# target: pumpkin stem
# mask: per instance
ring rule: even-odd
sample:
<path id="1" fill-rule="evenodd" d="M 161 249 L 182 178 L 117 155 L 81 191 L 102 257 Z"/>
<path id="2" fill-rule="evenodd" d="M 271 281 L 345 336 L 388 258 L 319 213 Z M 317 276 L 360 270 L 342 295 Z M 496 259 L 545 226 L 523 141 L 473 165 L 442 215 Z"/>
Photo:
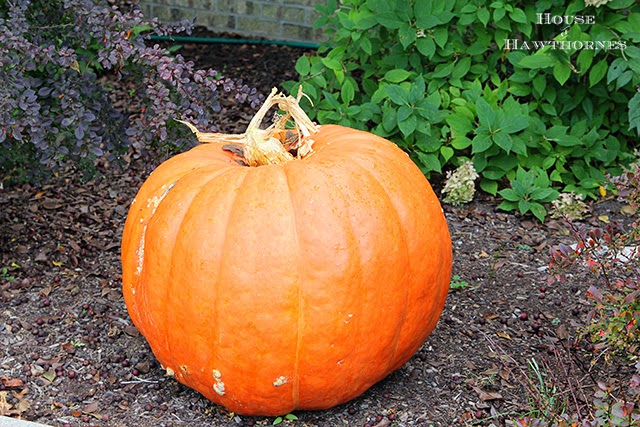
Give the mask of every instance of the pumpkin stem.
<path id="1" fill-rule="evenodd" d="M 299 105 L 300 97 L 305 96 L 300 88 L 297 98 L 280 94 L 275 87 L 250 122 L 245 133 L 238 135 L 199 132 L 196 127 L 189 123 L 179 120 L 190 128 L 196 135 L 201 143 L 214 142 L 229 144 L 242 144 L 243 150 L 243 157 L 249 166 L 258 166 L 270 164 L 283 164 L 295 159 L 290 151 L 296 151 L 296 158 L 303 158 L 312 152 L 313 140 L 311 136 L 318 131 L 319 127 L 311 121 Z M 263 120 L 270 109 L 276 105 L 285 113 L 277 116 L 272 124 L 265 129 L 260 128 Z M 286 125 L 290 118 L 294 123 L 294 129 L 287 129 Z"/>

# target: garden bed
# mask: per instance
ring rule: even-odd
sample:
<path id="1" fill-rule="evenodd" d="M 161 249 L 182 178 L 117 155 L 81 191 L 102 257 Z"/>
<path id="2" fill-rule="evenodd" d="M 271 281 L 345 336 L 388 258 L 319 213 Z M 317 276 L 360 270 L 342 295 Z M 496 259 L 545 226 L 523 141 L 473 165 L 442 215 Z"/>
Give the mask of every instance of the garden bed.
<path id="1" fill-rule="evenodd" d="M 43 185 L 20 185 L 0 189 L 0 267 L 4 267 L 0 283 L 0 413 L 58 426 L 186 426 L 244 426 L 273 424 L 274 418 L 246 417 L 230 413 L 164 375 L 145 341 L 131 324 L 121 293 L 119 248 L 122 229 L 131 200 L 149 172 L 145 159 L 132 157 L 125 172 L 100 164 L 101 178 L 83 183 L 72 170 Z M 539 399 L 550 399 L 538 386 L 537 372 L 548 387 L 557 386 L 556 399 L 567 397 L 575 409 L 586 410 L 596 380 L 626 384 L 633 371 L 624 361 L 612 357 L 610 366 L 600 362 L 591 366 L 598 350 L 575 338 L 592 304 L 586 300 L 586 285 L 580 280 L 547 286 L 546 280 L 550 246 L 568 240 L 566 227 L 561 221 L 549 220 L 544 226 L 532 219 L 498 211 L 495 199 L 479 195 L 473 203 L 460 208 L 445 207 L 454 248 L 453 286 L 438 326 L 418 353 L 405 366 L 351 402 L 326 411 L 295 413 L 299 420 L 284 422 L 291 426 L 404 426 L 503 425 L 530 411 L 536 394 L 528 392 L 530 378 Z M 276 84 L 295 77 L 293 67 L 302 50 L 281 46 L 212 44 L 185 46 L 178 52 L 202 66 L 243 77 L 245 83 L 266 95 Z M 217 129 L 228 132 L 242 132 L 253 112 L 229 99 L 224 100 Z M 601 225 L 603 220 L 627 219 L 619 214 L 620 206 L 611 200 L 592 205 L 586 222 Z"/>

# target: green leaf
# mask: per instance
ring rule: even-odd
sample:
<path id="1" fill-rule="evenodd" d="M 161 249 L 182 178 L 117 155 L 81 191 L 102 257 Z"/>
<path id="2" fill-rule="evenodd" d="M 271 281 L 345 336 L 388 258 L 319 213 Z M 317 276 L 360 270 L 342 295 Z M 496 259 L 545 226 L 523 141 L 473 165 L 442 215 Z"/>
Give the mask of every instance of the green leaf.
<path id="1" fill-rule="evenodd" d="M 325 58 L 321 58 L 321 62 L 325 65 L 325 67 L 334 71 L 340 71 L 342 70 L 342 66 L 340 62 L 340 61 L 326 57 Z"/>
<path id="2" fill-rule="evenodd" d="M 497 182 L 492 180 L 482 179 L 480 182 L 480 188 L 484 191 L 494 196 L 497 194 L 498 184 Z"/>
<path id="3" fill-rule="evenodd" d="M 406 105 L 402 105 L 398 110 L 397 119 L 398 122 L 401 122 L 405 120 L 410 116 L 413 114 L 414 110 L 410 107 Z"/>
<path id="4" fill-rule="evenodd" d="M 517 63 L 518 66 L 524 68 L 537 69 L 548 68 L 553 66 L 558 62 L 550 54 L 537 52 L 537 53 L 532 55 L 526 56 L 519 60 Z"/>
<path id="5" fill-rule="evenodd" d="M 446 77 L 450 76 L 452 72 L 455 65 L 455 63 L 451 62 L 447 64 L 439 64 L 436 68 L 432 75 L 433 78 L 439 78 Z"/>
<path id="6" fill-rule="evenodd" d="M 588 49 L 583 49 L 579 54 L 576 61 L 579 69 L 579 73 L 582 75 L 586 73 L 591 65 L 593 60 L 594 54 L 594 50 Z"/>
<path id="7" fill-rule="evenodd" d="M 465 76 L 468 72 L 470 68 L 471 62 L 471 58 L 467 56 L 460 59 L 456 64 L 451 75 L 451 79 L 461 78 Z"/>
<path id="8" fill-rule="evenodd" d="M 483 7 L 479 9 L 477 14 L 478 18 L 483 24 L 486 27 L 490 19 L 490 13 L 488 9 L 484 7 Z"/>
<path id="9" fill-rule="evenodd" d="M 394 108 L 384 108 L 382 116 L 382 125 L 385 131 L 390 133 L 394 131 L 397 125 L 397 110 Z"/>
<path id="10" fill-rule="evenodd" d="M 391 101 L 398 105 L 404 105 L 408 104 L 408 92 L 400 86 L 396 85 L 389 85 L 385 86 L 385 90 Z"/>
<path id="11" fill-rule="evenodd" d="M 536 188 L 531 194 L 531 198 L 537 201 L 544 202 L 548 202 L 555 199 L 557 196 L 557 191 L 551 188 Z"/>
<path id="12" fill-rule="evenodd" d="M 516 209 L 517 207 L 517 203 L 515 202 L 507 201 L 505 200 L 498 205 L 498 209 L 504 210 L 507 211 L 512 211 Z"/>
<path id="13" fill-rule="evenodd" d="M 446 121 L 449 125 L 454 136 L 465 135 L 473 129 L 471 120 L 463 114 L 458 113 L 456 114 L 452 114 L 447 117 Z"/>
<path id="14" fill-rule="evenodd" d="M 516 133 L 522 130 L 527 128 L 529 125 L 529 116 L 521 115 L 516 115 L 512 116 L 508 116 L 502 120 L 499 127 L 505 131 L 510 134 Z"/>
<path id="15" fill-rule="evenodd" d="M 532 81 L 535 92 L 537 98 L 541 98 L 546 88 L 547 83 L 544 75 L 537 75 Z"/>
<path id="16" fill-rule="evenodd" d="M 443 26 L 433 29 L 434 33 L 434 38 L 435 42 L 439 47 L 444 48 L 447 42 L 449 36 L 449 32 L 447 27 L 446 26 Z"/>
<path id="17" fill-rule="evenodd" d="M 515 202 L 519 201 L 521 199 L 519 195 L 511 188 L 507 188 L 498 192 L 505 200 Z"/>
<path id="18" fill-rule="evenodd" d="M 493 133 L 492 137 L 493 141 L 506 152 L 509 153 L 511 150 L 513 142 L 508 133 L 503 130 Z"/>
<path id="19" fill-rule="evenodd" d="M 492 142 L 490 136 L 487 134 L 479 134 L 474 137 L 472 141 L 472 153 L 478 153 L 483 152 L 487 150 L 492 146 Z"/>
<path id="20" fill-rule="evenodd" d="M 417 154 L 419 160 L 423 165 L 427 172 L 432 171 L 441 172 L 441 166 L 437 156 L 433 154 L 428 154 L 418 151 Z"/>
<path id="21" fill-rule="evenodd" d="M 557 62 L 554 66 L 553 70 L 553 74 L 556 80 L 562 85 L 568 80 L 571 75 L 571 69 L 565 63 Z"/>
<path id="22" fill-rule="evenodd" d="M 343 84 L 341 90 L 341 97 L 344 104 L 350 104 L 353 100 L 355 96 L 355 85 L 351 79 L 349 77 Z"/>
<path id="23" fill-rule="evenodd" d="M 409 71 L 402 69 L 394 69 L 387 72 L 384 77 L 387 81 L 394 83 L 399 83 L 405 80 L 410 76 L 413 74 Z"/>
<path id="24" fill-rule="evenodd" d="M 520 200 L 527 197 L 529 193 L 529 188 L 531 185 L 527 179 L 530 175 L 528 174 L 523 178 L 519 178 L 511 182 L 511 186 L 516 194 L 517 194 Z"/>
<path id="25" fill-rule="evenodd" d="M 419 52 L 427 58 L 431 59 L 434 54 L 436 50 L 436 46 L 434 40 L 429 37 L 423 37 L 417 39 L 415 45 Z"/>
<path id="26" fill-rule="evenodd" d="M 360 48 L 368 55 L 372 55 L 373 49 L 371 41 L 368 37 L 362 37 L 360 40 Z"/>
<path id="27" fill-rule="evenodd" d="M 526 213 L 530 210 L 531 204 L 532 203 L 526 200 L 522 199 L 518 201 L 518 209 L 521 214 L 525 214 Z"/>
<path id="28" fill-rule="evenodd" d="M 604 60 L 599 61 L 596 65 L 592 67 L 589 73 L 589 87 L 592 87 L 603 79 L 607 72 L 608 66 L 606 59 L 602 59 Z"/>
<path id="29" fill-rule="evenodd" d="M 479 98 L 476 102 L 476 113 L 478 117 L 479 122 L 483 125 L 490 129 L 492 129 L 495 122 L 495 113 L 490 105 L 483 99 Z"/>
<path id="30" fill-rule="evenodd" d="M 305 76 L 309 74 L 311 68 L 310 64 L 309 59 L 306 55 L 302 55 L 296 62 L 295 69 L 298 74 L 302 76 Z"/>
<path id="31" fill-rule="evenodd" d="M 430 29 L 439 25 L 443 23 L 437 16 L 433 15 L 420 14 L 418 15 L 418 10 L 416 10 L 416 23 L 418 27 L 425 30 Z"/>
<path id="32" fill-rule="evenodd" d="M 407 22 L 400 19 L 395 12 L 388 11 L 386 12 L 382 12 L 375 15 L 379 24 L 389 29 L 398 29 Z"/>
<path id="33" fill-rule="evenodd" d="M 631 70 L 627 70 L 619 76 L 616 82 L 616 90 L 618 90 L 628 84 L 634 76 L 634 72 Z"/>
<path id="34" fill-rule="evenodd" d="M 461 9 L 461 13 L 472 13 L 477 11 L 478 9 L 479 8 L 475 5 L 471 4 L 467 4 Z"/>
<path id="35" fill-rule="evenodd" d="M 530 210 L 532 213 L 539 221 L 544 222 L 547 213 L 545 208 L 541 204 L 533 202 L 530 206 Z"/>
<path id="36" fill-rule="evenodd" d="M 527 23 L 528 19 L 526 15 L 523 10 L 519 8 L 516 8 L 509 14 L 511 19 L 516 22 L 523 23 Z"/>
<path id="37" fill-rule="evenodd" d="M 406 50 L 415 41 L 417 36 L 416 29 L 412 26 L 408 24 L 404 24 L 398 31 L 398 37 L 401 43 L 402 47 Z"/>
<path id="38" fill-rule="evenodd" d="M 637 129 L 638 134 L 640 137 L 640 92 L 636 92 L 629 102 L 628 106 L 629 114 L 628 112 L 629 118 L 629 130 Z"/>
<path id="39" fill-rule="evenodd" d="M 444 159 L 445 161 L 449 161 L 454 155 L 455 154 L 454 150 L 450 147 L 446 146 L 442 146 L 440 149 L 440 153 Z"/>
<path id="40" fill-rule="evenodd" d="M 483 44 L 478 42 L 475 42 L 470 46 L 466 49 L 466 53 L 471 56 L 480 55 L 486 52 L 489 48 Z M 471 69 L 473 72 L 473 67 Z M 480 64 L 475 64 L 478 65 Z"/>
<path id="41" fill-rule="evenodd" d="M 417 117 L 414 115 L 410 115 L 406 120 L 399 122 L 398 123 L 398 127 L 402 133 L 405 137 L 408 136 L 414 132 L 416 128 L 417 124 Z"/>
<path id="42" fill-rule="evenodd" d="M 465 136 L 455 136 L 451 141 L 451 143 L 452 147 L 458 150 L 463 150 L 469 147 L 472 143 L 471 139 Z"/>

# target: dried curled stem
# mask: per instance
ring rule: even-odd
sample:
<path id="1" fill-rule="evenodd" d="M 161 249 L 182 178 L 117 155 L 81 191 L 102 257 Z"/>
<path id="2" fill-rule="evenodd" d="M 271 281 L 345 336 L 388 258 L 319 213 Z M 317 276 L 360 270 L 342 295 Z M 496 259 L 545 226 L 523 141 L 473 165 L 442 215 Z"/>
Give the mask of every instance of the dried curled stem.
<path id="1" fill-rule="evenodd" d="M 188 126 L 196 135 L 199 141 L 203 143 L 216 142 L 226 144 L 242 144 L 244 159 L 249 166 L 258 166 L 270 164 L 283 164 L 295 159 L 289 151 L 296 151 L 296 158 L 303 158 L 312 152 L 313 141 L 312 135 L 318 131 L 319 127 L 311 121 L 299 105 L 300 100 L 304 95 L 300 89 L 297 98 L 281 94 L 274 88 L 254 117 L 253 117 L 244 133 L 238 135 L 200 132 L 197 128 L 190 123 L 178 120 Z M 285 114 L 277 116 L 274 122 L 264 130 L 260 128 L 263 120 L 270 109 L 276 105 Z M 293 129 L 287 129 L 286 126 L 290 119 L 293 120 L 294 125 Z M 291 135 L 283 142 L 281 135 Z"/>

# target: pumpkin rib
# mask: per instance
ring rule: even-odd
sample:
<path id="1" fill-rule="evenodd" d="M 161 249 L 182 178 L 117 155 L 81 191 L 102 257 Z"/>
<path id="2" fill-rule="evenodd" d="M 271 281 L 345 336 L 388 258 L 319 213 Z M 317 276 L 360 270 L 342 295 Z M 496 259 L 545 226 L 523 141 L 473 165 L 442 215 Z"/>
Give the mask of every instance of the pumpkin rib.
<path id="1" fill-rule="evenodd" d="M 442 273 L 432 277 L 432 283 L 448 283 L 448 274 L 450 277 L 450 268 L 452 255 L 451 246 L 445 243 L 450 241 L 450 236 L 442 210 L 430 186 L 425 186 L 423 194 L 427 203 L 422 206 L 421 211 L 413 210 L 414 215 L 409 216 L 414 218 L 421 215 L 431 215 L 432 220 L 429 233 L 437 232 L 428 238 L 429 242 L 436 243 L 437 251 L 429 251 L 421 254 L 421 262 L 415 259 L 416 254 L 412 252 L 409 262 L 417 266 L 411 270 L 415 274 L 420 274 L 420 263 L 430 264 L 428 263 L 438 262 L 438 267 L 432 270 Z M 351 151 L 350 162 L 358 163 L 370 172 L 381 170 L 377 168 L 368 169 L 367 166 L 371 164 L 371 156 L 377 156 L 382 160 L 382 164 L 388 165 L 392 162 L 398 165 L 395 169 L 395 174 L 400 182 L 413 180 L 415 176 L 422 175 L 413 163 L 398 161 L 398 157 L 393 156 L 393 151 L 401 152 L 397 146 L 390 146 L 391 150 L 385 150 L 381 149 L 370 152 L 370 146 L 363 145 L 364 150 L 359 150 L 355 146 Z M 429 299 L 433 301 L 432 307 L 440 307 L 439 310 L 427 312 L 428 316 L 423 318 L 424 324 L 434 326 L 446 299 L 447 291 L 437 286 L 431 286 L 430 290 L 433 294 L 428 295 Z M 401 217 L 399 223 L 406 231 L 404 235 L 406 237 L 415 232 L 415 224 L 406 223 L 406 217 Z M 398 335 L 398 339 L 402 341 L 420 331 L 410 331 L 403 327 Z M 406 349 L 396 364 L 394 370 L 403 365 L 413 352 Z M 405 324 L 412 325 L 416 314 L 414 309 Z M 394 204 L 398 202 L 406 202 L 406 198 L 390 197 Z M 432 330 L 431 329 L 423 331 L 423 342 Z M 381 140 L 384 144 L 389 145 L 389 141 Z M 410 159 L 403 152 L 403 158 Z M 406 210 L 396 205 L 396 209 Z M 424 299 L 426 295 L 417 295 Z M 444 268 L 448 263 L 449 269 Z M 353 139 L 358 139 L 356 134 Z M 365 142 L 370 141 L 370 136 Z M 387 166 L 382 170 L 388 170 Z M 409 289 L 415 289 L 414 285 Z"/>
<path id="2" fill-rule="evenodd" d="M 300 380 L 299 375 L 300 357 L 300 353 L 302 342 L 304 320 L 304 314 L 301 285 L 302 272 L 299 271 L 297 285 L 297 305 L 296 341 L 293 372 L 294 374 L 292 392 L 292 404 L 297 408 L 299 404 L 299 394 Z M 300 271 L 301 252 L 301 245 L 298 228 L 298 224 L 296 216 L 296 207 L 293 201 L 291 179 L 291 168 L 287 168 L 285 164 L 283 167 L 279 168 L 285 176 L 285 181 L 287 185 L 290 204 L 291 223 L 293 224 L 294 228 L 293 232 L 295 236 L 297 259 L 298 261 L 297 266 Z"/>
<path id="3" fill-rule="evenodd" d="M 354 232 L 350 231 L 351 223 L 344 220 L 329 222 L 322 226 L 325 219 L 335 217 L 336 212 L 346 212 L 345 198 L 333 190 L 340 180 L 333 177 L 337 163 L 331 160 L 319 162 L 308 160 L 290 162 L 285 166 L 293 168 L 291 175 L 297 177 L 291 194 L 296 209 L 301 256 L 310 261 L 303 275 L 305 286 L 303 293 L 305 320 L 301 342 L 302 346 L 299 368 L 300 384 L 299 407 L 310 409 L 323 409 L 333 405 L 331 399 L 339 399 L 343 392 L 341 385 L 352 383 L 350 359 L 354 353 L 353 330 L 335 331 L 338 336 L 328 333 L 337 325 L 320 316 L 318 310 L 343 308 L 353 310 L 356 319 L 359 313 L 352 303 L 361 301 L 348 286 L 344 285 L 345 276 L 352 277 L 357 268 L 351 267 L 344 270 L 344 276 L 331 268 L 325 260 L 329 260 L 336 244 L 345 244 L 348 251 L 338 254 L 345 267 L 355 264 L 354 248 L 347 243 L 353 240 Z M 328 304 L 328 295 L 323 290 L 319 295 L 314 291 L 323 275 L 336 291 L 334 304 Z M 333 365 L 339 358 L 341 363 Z M 335 340 L 327 341 L 333 335 Z M 327 230 L 336 230 L 330 234 Z M 332 238 L 340 236 L 337 241 Z"/>
<path id="4" fill-rule="evenodd" d="M 357 278 L 357 285 L 354 287 L 359 290 L 359 295 L 362 297 L 357 299 L 358 305 L 353 307 L 352 311 L 353 315 L 351 322 L 352 322 L 356 331 L 361 329 L 357 327 L 360 323 L 360 320 L 366 311 L 366 307 L 363 306 L 362 302 L 367 301 L 367 297 L 370 293 L 364 281 L 364 275 L 360 271 Z M 348 235 L 352 236 L 352 240 L 357 241 L 357 225 L 352 222 L 351 214 L 347 216 L 349 226 L 347 230 Z M 353 338 L 353 341 L 350 345 L 351 349 L 348 354 L 350 359 L 354 359 L 354 349 L 360 348 L 361 335 L 356 334 Z M 359 266 L 362 266 L 363 260 L 361 245 L 356 245 L 354 252 L 356 261 Z M 348 207 L 349 203 L 349 195 L 342 191 L 338 191 L 342 204 Z M 362 378 L 357 378 L 363 374 L 353 371 L 351 380 L 362 382 Z M 333 181 L 333 176 L 329 175 L 329 182 Z M 358 356 L 357 351 L 355 356 Z"/>
<path id="5" fill-rule="evenodd" d="M 403 252 L 406 254 L 407 267 L 409 271 L 413 271 L 411 263 L 412 258 L 407 240 L 407 231 L 403 225 L 398 209 L 394 202 L 393 198 L 390 197 L 388 189 L 381 183 L 379 178 L 370 170 L 359 163 L 356 158 L 352 157 L 353 165 L 356 165 L 365 174 L 369 176 L 372 183 L 375 183 L 380 191 L 384 196 L 389 205 L 393 207 L 395 222 L 397 226 L 401 231 Z M 395 363 L 397 353 L 400 342 L 400 333 L 407 315 L 407 303 L 409 299 L 409 286 L 403 286 L 403 295 L 402 310 L 397 322 L 394 335 L 394 339 L 393 350 L 389 359 L 389 363 L 387 369 L 388 372 Z"/>
<path id="6" fill-rule="evenodd" d="M 174 319 L 173 313 L 176 306 L 170 296 L 174 294 L 174 288 L 178 282 L 174 277 L 175 273 L 176 263 L 172 262 L 169 266 L 167 273 L 167 279 L 164 283 L 168 283 L 165 287 L 164 307 L 162 311 L 165 315 L 163 317 L 164 326 L 163 330 L 168 331 L 172 331 L 176 328 L 168 326 L 169 319 Z M 181 236 L 184 232 L 184 229 L 187 224 L 184 219 L 189 216 L 189 212 L 194 208 L 193 200 L 199 199 L 207 189 L 211 182 L 218 178 L 223 172 L 208 179 L 203 183 L 195 194 L 189 206 L 185 211 L 183 217 L 173 226 L 177 226 L 176 238 L 172 240 L 172 245 L 171 249 L 166 249 L 171 252 L 170 260 L 180 260 L 181 258 L 176 255 L 176 251 L 179 247 L 178 242 L 182 241 Z M 173 355 L 179 355 L 182 353 L 172 351 L 171 344 L 174 340 L 169 337 L 169 333 L 165 334 L 166 342 L 167 354 L 172 356 L 169 362 L 174 368 L 172 370 L 180 375 L 180 371 L 176 368 L 182 364 L 174 358 Z M 195 174 L 195 170 L 185 175 Z M 217 313 L 214 306 L 213 314 Z"/>
<path id="7" fill-rule="evenodd" d="M 380 214 L 384 216 L 385 222 L 389 223 L 388 210 L 390 208 L 396 212 L 396 218 L 399 218 L 396 208 L 388 194 L 387 190 L 379 178 L 357 162 L 353 162 L 354 157 L 352 154 L 349 158 L 350 173 L 355 169 L 367 176 L 367 188 L 376 189 L 373 191 L 381 191 L 385 198 L 383 204 L 380 208 L 385 211 Z M 387 362 L 381 365 L 386 367 L 380 371 L 385 377 L 390 373 L 389 368 L 393 363 L 397 351 L 398 339 L 398 332 L 401 328 L 403 319 L 406 313 L 406 307 L 407 299 L 406 294 L 404 294 L 401 315 L 397 317 L 394 314 L 393 318 L 395 325 L 395 332 L 391 335 L 394 341 L 390 343 L 393 349 L 386 358 Z M 399 245 L 398 249 L 408 255 L 409 251 L 407 246 L 403 228 L 398 220 L 391 222 L 391 229 L 397 229 L 402 236 L 402 240 L 405 244 Z M 360 258 L 363 259 L 361 245 L 357 245 L 360 254 Z M 363 283 L 361 288 L 368 289 L 367 284 Z M 354 230 L 358 228 L 358 224 L 352 224 Z M 376 378 L 371 384 L 378 382 L 381 378 Z M 404 292 L 406 292 L 407 286 L 402 286 Z M 381 152 L 377 150 L 377 155 Z M 379 201 L 381 197 L 376 197 Z M 347 193 L 343 196 L 348 197 Z M 379 193 L 373 193 L 378 195 Z"/>
<path id="8" fill-rule="evenodd" d="M 353 247 L 352 256 L 349 261 L 358 266 L 359 271 L 357 277 L 344 282 L 343 285 L 348 286 L 357 297 L 352 302 L 358 304 L 353 306 L 349 310 L 353 315 L 350 321 L 355 331 L 362 332 L 357 326 L 362 323 L 362 319 L 373 320 L 368 303 L 375 307 L 384 303 L 383 297 L 371 293 L 366 278 L 365 271 L 373 272 L 367 267 L 371 261 L 366 260 L 362 244 L 357 244 L 360 240 L 358 229 L 362 231 L 362 224 L 353 221 L 361 219 L 357 210 L 362 204 L 357 204 L 352 211 L 350 207 L 354 202 L 354 194 L 349 192 L 348 188 L 357 188 L 358 180 L 353 172 L 353 163 L 342 164 L 338 162 L 331 161 L 326 163 L 326 175 L 328 187 L 338 189 L 331 193 L 339 198 L 344 209 L 343 222 L 346 226 L 344 230 L 347 234 L 348 240 L 356 243 Z M 368 336 L 362 333 L 356 333 L 346 345 L 349 347 L 348 358 L 354 365 L 363 367 L 359 370 L 354 370 L 350 372 L 351 377 L 345 380 L 345 383 L 354 382 L 361 385 L 366 384 L 359 393 L 351 395 L 354 397 L 360 394 L 387 375 L 378 360 L 371 360 L 374 364 L 367 363 L 368 359 L 378 355 L 368 352 L 372 347 L 365 345 L 360 345 L 360 341 L 368 339 Z M 378 184 L 376 180 L 371 179 L 371 183 Z M 372 228 L 368 232 L 376 232 Z"/>
<path id="9" fill-rule="evenodd" d="M 185 210 L 182 217 L 171 225 L 177 229 L 176 238 L 172 240 L 172 247 L 165 249 L 171 251 L 171 260 L 179 260 L 181 257 L 176 256 L 176 251 L 179 247 L 178 242 L 182 241 L 181 235 L 185 232 L 185 227 L 190 225 L 184 221 L 191 216 L 195 207 L 193 202 L 203 196 L 204 193 L 208 191 L 213 182 L 228 174 L 234 176 L 235 172 L 232 168 L 205 170 L 206 166 L 189 171 L 178 179 L 184 184 L 192 184 L 194 179 L 198 179 L 203 174 L 214 174 L 203 181 L 195 184 L 199 186 L 198 190 L 194 192 L 188 206 Z M 180 281 L 175 280 L 177 266 L 173 262 L 171 265 L 167 266 L 165 283 L 167 283 L 165 295 L 162 299 L 164 303 L 162 322 L 165 331 L 175 331 L 177 327 L 168 327 L 169 322 L 179 318 L 180 312 L 175 313 L 180 307 L 174 304 L 170 295 L 180 295 L 180 293 L 174 293 L 176 284 L 180 284 Z M 180 355 L 181 351 L 173 351 L 171 343 L 177 341 L 167 333 L 164 336 L 166 341 L 165 346 L 167 355 Z M 166 367 L 170 367 L 178 376 L 183 374 L 178 368 L 182 362 L 173 357 L 170 359 L 165 360 Z M 210 304 L 215 307 L 215 300 Z M 213 322 L 216 327 L 218 322 Z M 214 316 L 217 311 L 213 310 Z"/>

